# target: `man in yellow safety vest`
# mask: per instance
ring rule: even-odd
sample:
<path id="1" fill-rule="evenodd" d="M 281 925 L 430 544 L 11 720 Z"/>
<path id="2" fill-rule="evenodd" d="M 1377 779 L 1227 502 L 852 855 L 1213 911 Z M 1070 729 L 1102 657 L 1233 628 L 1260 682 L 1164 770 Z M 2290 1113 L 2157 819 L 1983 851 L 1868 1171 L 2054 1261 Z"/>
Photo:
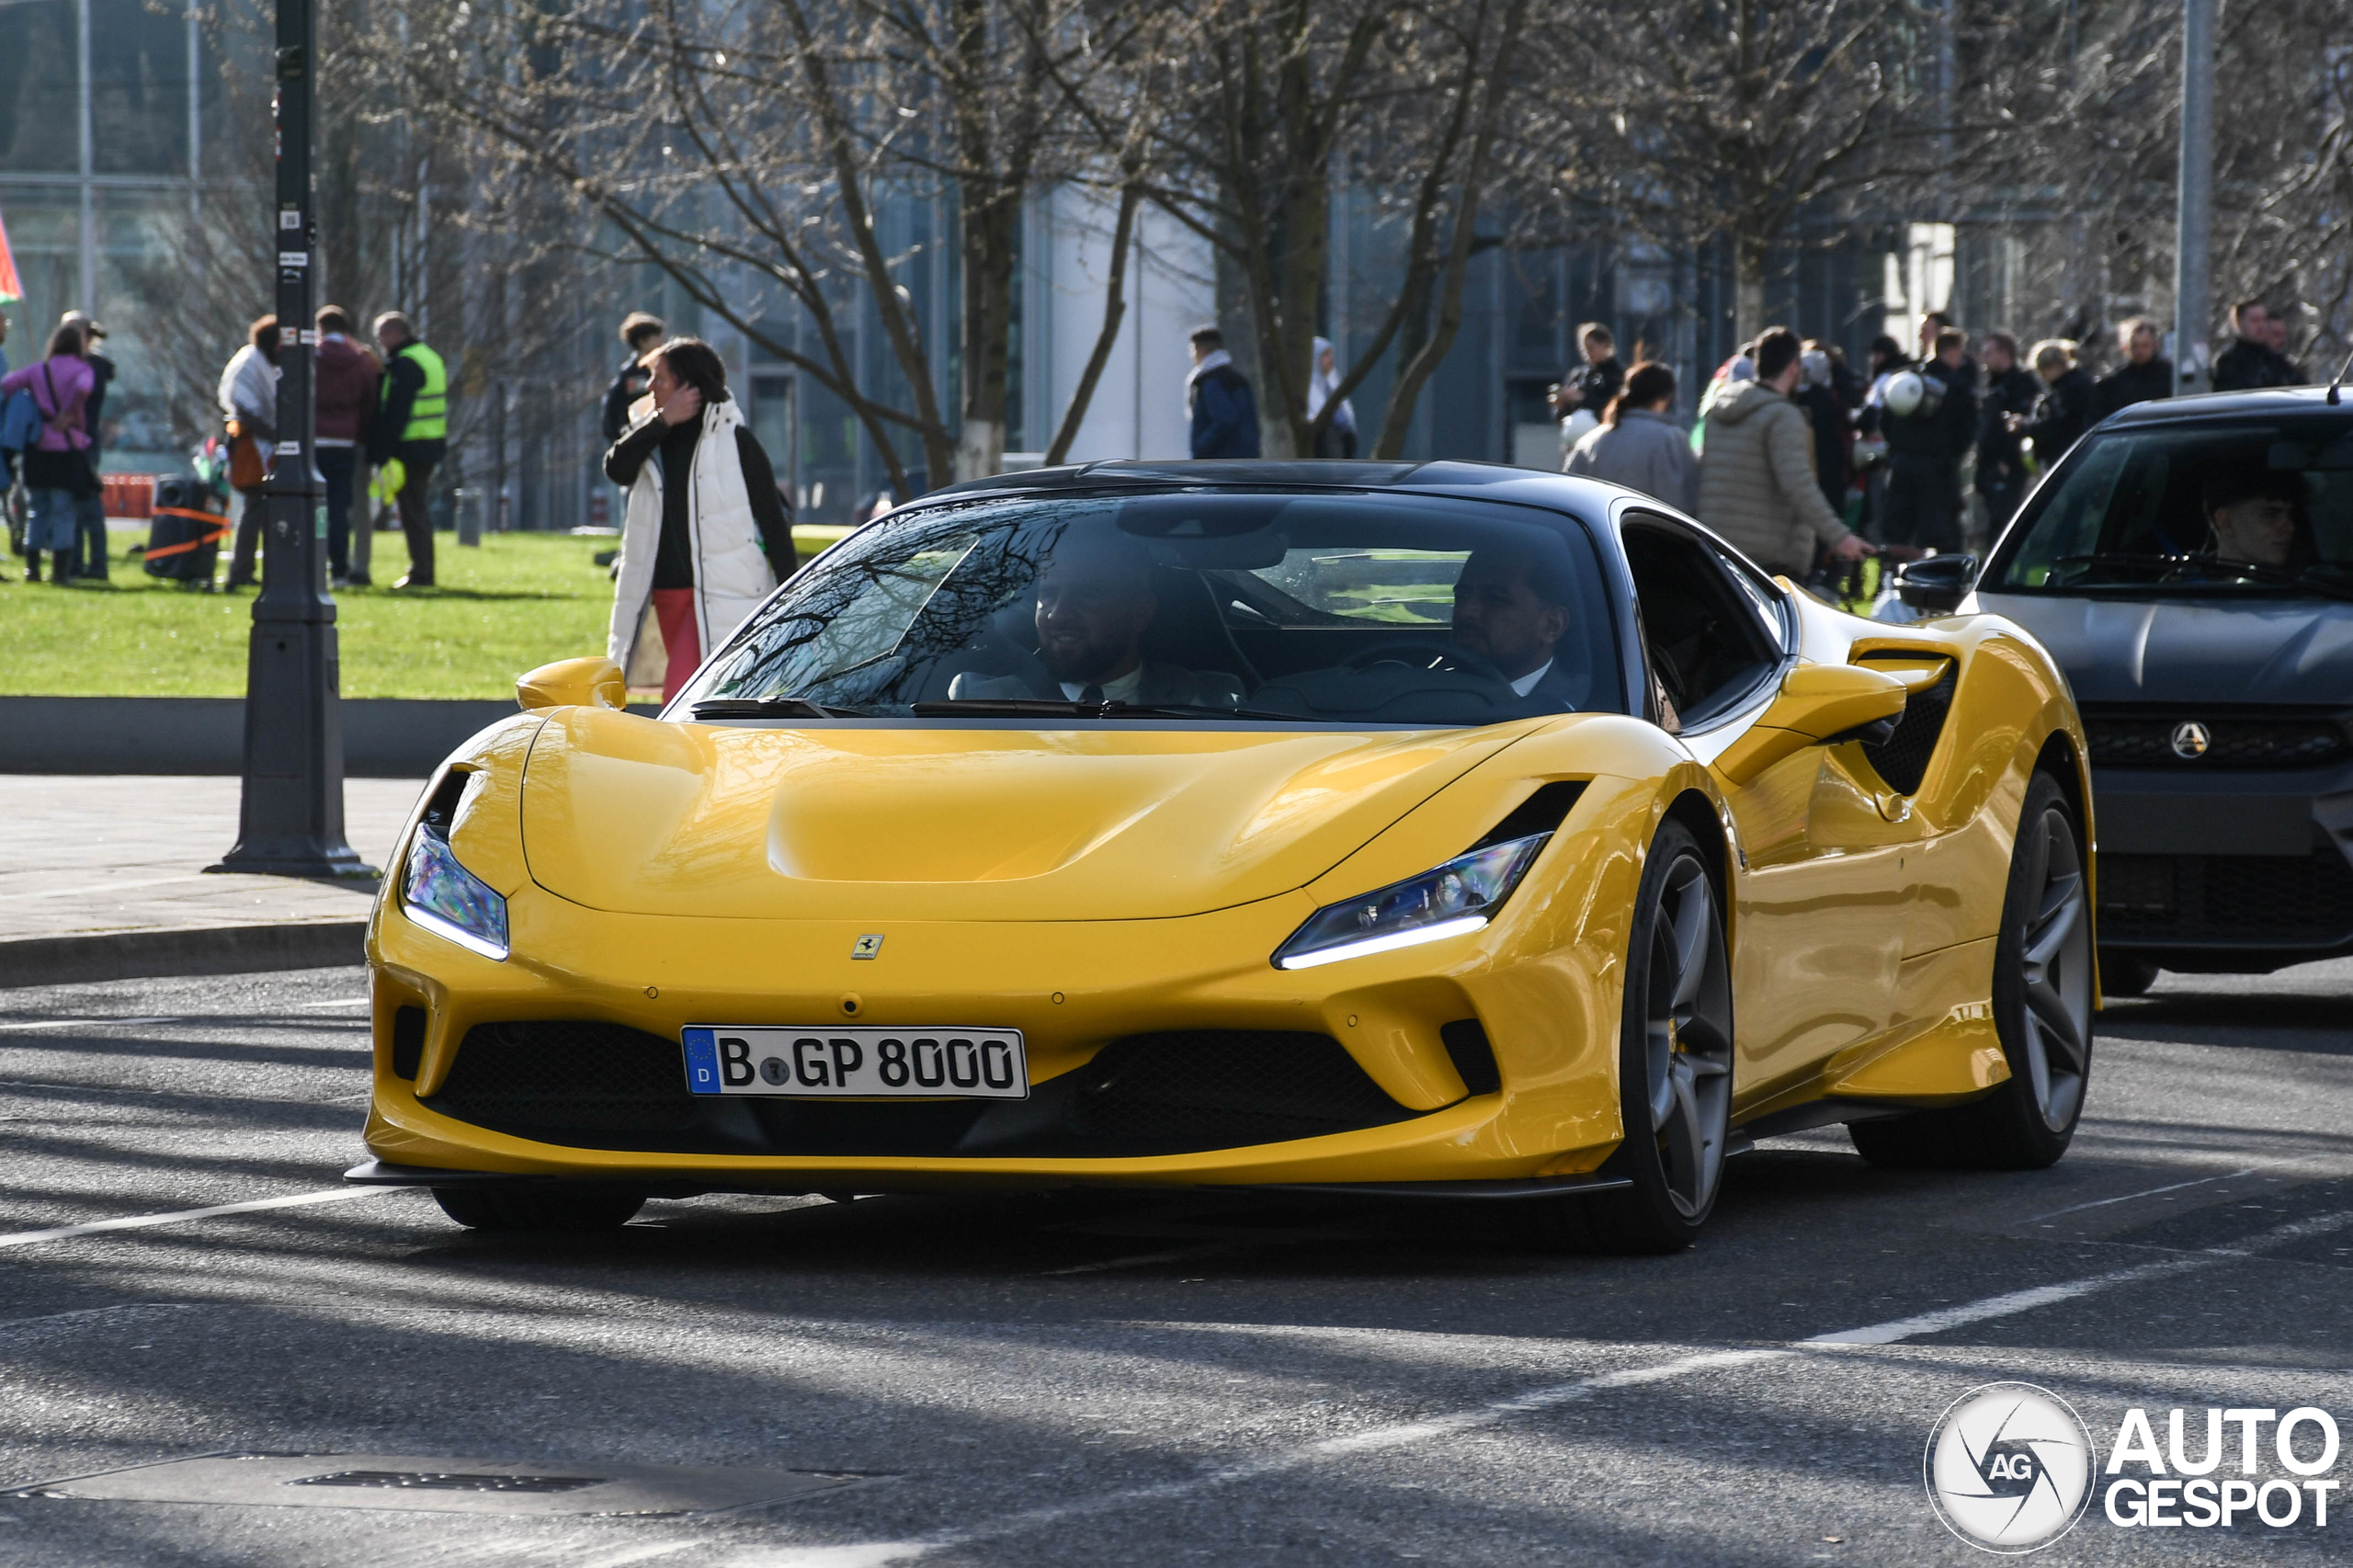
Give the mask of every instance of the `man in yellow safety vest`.
<path id="1" fill-rule="evenodd" d="M 383 381 L 369 438 L 369 461 L 377 466 L 397 458 L 406 472 L 396 503 L 410 556 L 410 571 L 392 585 L 394 588 L 426 587 L 434 585 L 434 540 L 428 506 L 430 472 L 446 453 L 448 377 L 443 359 L 419 338 L 404 314 L 392 311 L 377 317 L 373 328 L 386 364 Z"/>

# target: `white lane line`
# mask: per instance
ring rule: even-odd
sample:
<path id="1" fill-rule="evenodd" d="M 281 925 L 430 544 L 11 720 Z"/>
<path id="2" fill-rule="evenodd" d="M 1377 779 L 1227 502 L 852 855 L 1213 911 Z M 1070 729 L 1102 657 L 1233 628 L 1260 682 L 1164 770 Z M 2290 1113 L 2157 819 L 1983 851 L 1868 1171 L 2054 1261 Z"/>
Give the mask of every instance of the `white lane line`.
<path id="1" fill-rule="evenodd" d="M 1236 1244 L 1218 1244 L 1210 1245 L 1199 1245 L 1151 1254 L 1138 1255 L 1043 1271 L 1040 1277 L 1046 1278 L 1078 1275 L 1210 1256 L 1237 1250 Z"/>
<path id="2" fill-rule="evenodd" d="M 2115 1288 L 2210 1268 L 2228 1261 L 2248 1257 L 2281 1244 L 2353 1226 L 2353 1211 L 2340 1211 L 2297 1221 L 2262 1233 L 2237 1246 L 2207 1248 L 2188 1256 L 2067 1282 L 2032 1288 L 1875 1325 L 1819 1335 L 1798 1343 L 1810 1346 L 1829 1347 L 1884 1345 L 2052 1305 Z"/>
<path id="3" fill-rule="evenodd" d="M 879 1568 L 1130 1506 L 1180 1499 L 1207 1490 L 1279 1474 L 1327 1460 L 1419 1444 L 1495 1425 L 1511 1416 L 1557 1408 L 1608 1391 L 1662 1382 L 1700 1373 L 1798 1358 L 1811 1352 L 1887 1345 L 1962 1325 L 2009 1316 L 2131 1283 L 2212 1267 L 2293 1241 L 2353 1225 L 2353 1210 L 2315 1217 L 2260 1233 L 2236 1247 L 2212 1249 L 2153 1264 L 2004 1294 L 1932 1312 L 1792 1343 L 1790 1346 L 1699 1352 L 1658 1364 L 1596 1374 L 1436 1416 L 1314 1442 L 1176 1481 L 1117 1490 L 898 1540 L 757 1553 L 734 1559 L 731 1568 Z"/>
<path id="4" fill-rule="evenodd" d="M 334 1189 L 142 1216 L 132 1216 L 0 1235 L 0 1249 L 108 1232 L 151 1228 L 227 1215 L 349 1201 L 380 1197 L 399 1187 L 341 1187 Z"/>
<path id="5" fill-rule="evenodd" d="M 2035 1223 L 2069 1214 L 2222 1181 L 2228 1181 L 2253 1175 L 2262 1167 L 2258 1166 L 2138 1191 L 2118 1197 L 2081 1203 L 2030 1217 L 2018 1223 Z"/>
<path id="6" fill-rule="evenodd" d="M 296 1005 L 298 1010 L 317 1010 L 346 1007 L 357 1007 L 369 1006 L 372 998 L 366 996 L 348 998 L 341 998 Z"/>
<path id="7" fill-rule="evenodd" d="M 224 1014 L 87 1017 L 0 1023 L 0 1032 L 19 1032 L 90 1028 L 123 1028 L 165 1024 L 209 1024 L 232 1025 L 251 1023 L 256 1015 Z M 293 1010 L 319 1010 L 368 1006 L 371 999 L 364 996 L 291 1005 Z"/>

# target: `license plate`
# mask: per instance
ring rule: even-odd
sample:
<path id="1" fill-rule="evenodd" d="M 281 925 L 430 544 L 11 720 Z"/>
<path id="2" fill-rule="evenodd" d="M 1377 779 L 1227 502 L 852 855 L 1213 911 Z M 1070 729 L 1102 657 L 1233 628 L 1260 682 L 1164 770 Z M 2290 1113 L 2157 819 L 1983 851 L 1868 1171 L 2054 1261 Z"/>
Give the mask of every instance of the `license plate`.
<path id="1" fill-rule="evenodd" d="M 1026 1100 L 1029 1089 L 1023 1038 L 1019 1030 L 968 1028 L 910 1029 L 895 1028 L 692 1026 L 682 1030 L 688 1085 L 694 1095 L 809 1097 L 972 1097 Z"/>

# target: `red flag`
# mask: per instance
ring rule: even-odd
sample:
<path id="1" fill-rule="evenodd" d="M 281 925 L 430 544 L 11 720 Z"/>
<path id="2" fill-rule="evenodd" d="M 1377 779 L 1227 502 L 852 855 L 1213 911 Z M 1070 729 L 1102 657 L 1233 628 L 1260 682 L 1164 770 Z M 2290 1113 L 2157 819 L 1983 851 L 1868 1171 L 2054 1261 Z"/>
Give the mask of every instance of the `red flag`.
<path id="1" fill-rule="evenodd" d="M 17 302 L 22 300 L 22 288 L 8 242 L 4 220 L 0 220 L 0 304 Z"/>

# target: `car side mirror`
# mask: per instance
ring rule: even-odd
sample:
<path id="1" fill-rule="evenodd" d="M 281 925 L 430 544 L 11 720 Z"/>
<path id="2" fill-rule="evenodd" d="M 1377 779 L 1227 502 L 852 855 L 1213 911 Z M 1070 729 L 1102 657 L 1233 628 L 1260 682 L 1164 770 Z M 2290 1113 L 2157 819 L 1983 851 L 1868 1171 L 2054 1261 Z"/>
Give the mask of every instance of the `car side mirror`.
<path id="1" fill-rule="evenodd" d="M 1898 568 L 1893 581 L 1897 597 L 1907 607 L 1926 612 L 1941 614 L 1953 612 L 1974 584 L 1979 566 L 1978 557 L 1968 552 L 1935 556 L 1904 563 Z"/>
<path id="2" fill-rule="evenodd" d="M 1888 727 L 1902 715 L 1910 694 L 1910 682 L 1882 671 L 1857 665 L 1805 664 L 1793 668 L 1783 680 L 1779 695 L 1751 728 L 1721 755 L 1714 767 L 1719 775 L 1733 784 L 1746 784 L 1779 762 L 1808 747 L 1867 734 L 1875 727 Z"/>
<path id="3" fill-rule="evenodd" d="M 602 657 L 584 657 L 559 661 L 538 667 L 518 677 L 516 688 L 518 706 L 528 711 L 563 706 L 600 707 L 618 710 L 626 709 L 627 690 L 623 671 L 613 660 Z"/>

